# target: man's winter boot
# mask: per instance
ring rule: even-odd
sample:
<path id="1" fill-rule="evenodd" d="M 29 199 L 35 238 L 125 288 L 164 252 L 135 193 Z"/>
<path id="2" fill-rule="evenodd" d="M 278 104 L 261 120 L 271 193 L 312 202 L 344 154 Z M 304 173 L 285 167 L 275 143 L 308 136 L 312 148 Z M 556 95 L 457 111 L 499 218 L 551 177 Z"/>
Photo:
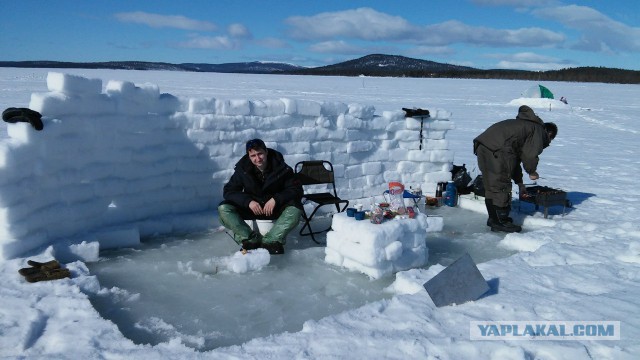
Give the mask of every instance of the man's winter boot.
<path id="1" fill-rule="evenodd" d="M 246 241 L 248 246 L 251 245 L 259 247 L 260 241 L 260 235 L 253 231 L 245 221 L 241 217 L 233 205 L 227 204 L 223 204 L 218 207 L 219 218 L 222 225 L 234 233 L 234 240 L 240 245 L 244 247 Z M 246 250 L 250 249 L 245 248 Z"/>
<path id="2" fill-rule="evenodd" d="M 275 222 L 273 228 L 266 234 L 263 237 L 262 247 L 268 250 L 270 254 L 284 254 L 284 245 L 286 242 L 286 237 L 288 233 L 296 227 L 299 223 L 302 212 L 301 210 L 293 206 L 287 206 Z"/>
<path id="3" fill-rule="evenodd" d="M 493 203 L 491 199 L 489 199 L 485 198 L 485 204 L 487 211 L 489 217 L 488 217 L 486 225 L 491 227 L 492 221 L 497 221 L 497 215 L 494 210 L 493 207 Z"/>
<path id="4" fill-rule="evenodd" d="M 271 255 L 281 255 L 285 252 L 283 244 L 278 242 L 275 242 L 271 243 L 264 243 L 262 244 L 262 248 L 266 249 Z"/>
<path id="5" fill-rule="evenodd" d="M 490 219 L 491 224 L 490 226 L 492 231 L 497 231 L 511 233 L 515 232 L 519 232 L 522 230 L 521 226 L 513 224 L 513 223 L 508 221 L 509 210 L 508 207 L 501 208 L 499 207 L 493 206 L 497 219 L 498 220 Z"/>

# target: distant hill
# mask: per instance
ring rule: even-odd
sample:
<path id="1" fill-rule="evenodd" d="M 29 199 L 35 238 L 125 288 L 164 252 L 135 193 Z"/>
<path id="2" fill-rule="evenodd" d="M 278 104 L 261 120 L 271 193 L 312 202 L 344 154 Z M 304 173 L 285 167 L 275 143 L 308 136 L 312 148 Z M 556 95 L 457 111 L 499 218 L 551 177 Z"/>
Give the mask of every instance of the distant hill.
<path id="1" fill-rule="evenodd" d="M 426 60 L 422 60 L 395 55 L 371 54 L 360 58 L 322 67 L 298 69 L 292 72 L 299 74 L 316 75 L 330 75 L 357 76 L 361 75 L 370 76 L 412 76 L 412 74 L 422 75 L 434 73 L 453 72 L 464 72 L 478 69 L 467 67 L 435 62 Z"/>
<path id="2" fill-rule="evenodd" d="M 640 71 L 597 67 L 583 67 L 546 71 L 507 70 L 501 69 L 484 70 L 480 69 L 415 59 L 393 55 L 373 54 L 356 59 L 336 64 L 321 67 L 301 69 L 286 73 L 309 75 L 344 76 L 356 76 L 363 75 L 368 76 L 391 77 L 444 78 L 506 79 L 519 80 L 592 82 L 640 84 Z"/>
<path id="3" fill-rule="evenodd" d="M 41 68 L 77 68 L 100 69 L 150 70 L 206 72 L 264 74 L 284 74 L 338 76 L 358 76 L 440 78 L 508 79 L 547 81 L 565 81 L 590 82 L 640 84 L 640 71 L 598 67 L 581 67 L 547 71 L 536 71 L 493 69 L 487 70 L 411 58 L 395 55 L 371 54 L 360 58 L 322 67 L 307 68 L 285 63 L 269 62 L 249 62 L 214 64 L 202 63 L 192 63 L 174 64 L 158 62 L 125 61 L 97 62 L 17 61 L 0 61 L 0 67 Z"/>
<path id="4" fill-rule="evenodd" d="M 266 74 L 279 73 L 289 71 L 294 71 L 302 68 L 302 67 L 290 64 L 269 62 L 253 62 L 231 63 L 218 64 L 196 63 L 172 64 L 168 63 L 156 62 L 124 61 L 102 62 L 68 62 L 46 61 L 0 61 L 0 67 L 37 68 L 72 68 L 95 69 L 113 69 L 136 70 L 155 70 L 178 71 L 209 72 L 232 73 L 245 73 Z"/>

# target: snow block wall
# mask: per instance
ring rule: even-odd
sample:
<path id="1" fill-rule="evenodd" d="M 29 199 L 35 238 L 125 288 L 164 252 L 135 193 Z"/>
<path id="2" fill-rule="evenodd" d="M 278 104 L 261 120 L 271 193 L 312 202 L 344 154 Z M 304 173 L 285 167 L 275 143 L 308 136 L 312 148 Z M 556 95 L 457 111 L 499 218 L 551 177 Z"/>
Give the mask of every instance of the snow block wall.
<path id="1" fill-rule="evenodd" d="M 214 212 L 222 197 L 222 187 L 232 174 L 234 165 L 245 152 L 244 145 L 248 139 L 262 138 L 267 145 L 283 153 L 288 164 L 293 167 L 298 161 L 313 159 L 330 160 L 334 165 L 340 197 L 353 200 L 382 195 L 389 181 L 401 181 L 407 186 L 420 186 L 424 189 L 435 189 L 436 182 L 449 180 L 453 155 L 444 134 L 453 127 L 448 111 L 431 109 L 431 119 L 405 118 L 402 110 L 375 114 L 374 106 L 287 99 L 255 100 L 184 99 L 160 92 L 155 84 L 138 85 L 122 81 L 109 81 L 104 88 L 101 80 L 50 72 L 47 78 L 48 93 L 33 93 L 29 107 L 43 114 L 44 130 L 36 131 L 27 123 L 8 124 L 9 140 L 0 144 L 0 256 L 10 258 L 44 245 L 96 243 L 102 248 L 135 245 L 141 237 L 185 231 L 203 230 L 218 223 Z"/>

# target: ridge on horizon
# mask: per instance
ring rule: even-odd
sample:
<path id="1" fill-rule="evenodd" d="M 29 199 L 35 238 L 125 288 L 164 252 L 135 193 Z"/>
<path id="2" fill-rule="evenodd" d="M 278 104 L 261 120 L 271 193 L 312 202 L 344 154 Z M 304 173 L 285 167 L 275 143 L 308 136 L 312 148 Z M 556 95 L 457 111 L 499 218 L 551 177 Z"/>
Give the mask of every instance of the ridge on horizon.
<path id="1" fill-rule="evenodd" d="M 180 71 L 258 74 L 315 75 L 324 76 L 355 76 L 441 78 L 513 79 L 547 81 L 567 81 L 640 84 L 640 71 L 601 67 L 580 67 L 557 70 L 540 71 L 493 69 L 486 70 L 470 67 L 413 58 L 398 55 L 372 54 L 362 57 L 330 65 L 315 67 L 303 67 L 287 63 L 260 61 L 212 64 L 208 63 L 185 63 L 175 64 L 163 62 L 137 61 L 72 62 L 42 60 L 38 61 L 0 61 L 0 67 L 35 68 L 76 68 L 99 69 Z"/>

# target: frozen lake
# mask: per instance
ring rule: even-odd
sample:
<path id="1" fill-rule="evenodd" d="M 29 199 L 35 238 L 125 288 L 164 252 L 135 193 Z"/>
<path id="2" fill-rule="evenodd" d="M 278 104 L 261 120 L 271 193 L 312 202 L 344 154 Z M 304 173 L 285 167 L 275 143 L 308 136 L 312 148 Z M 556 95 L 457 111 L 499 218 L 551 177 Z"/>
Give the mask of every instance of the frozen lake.
<path id="1" fill-rule="evenodd" d="M 395 275 L 371 281 L 366 275 L 333 266 L 324 262 L 324 247 L 316 244 L 308 237 L 298 236 L 299 227 L 289 234 L 285 256 L 272 256 L 269 265 L 259 271 L 240 274 L 228 271 L 223 259 L 239 249 L 226 232 L 190 234 L 186 236 L 148 239 L 137 249 L 125 249 L 103 252 L 100 261 L 87 264 L 92 274 L 96 275 L 103 288 L 110 289 L 92 297 L 91 301 L 102 316 L 116 323 L 124 335 L 137 343 L 156 344 L 178 337 L 187 345 L 199 350 L 207 350 L 218 347 L 241 344 L 251 339 L 277 333 L 300 331 L 305 320 L 316 320 L 392 296 L 385 288 L 395 280 Z M 477 263 L 508 256 L 514 252 L 496 246 L 505 234 L 491 233 L 484 224 L 485 215 L 458 208 L 442 207 L 428 210 L 427 214 L 445 217 L 445 226 L 441 232 L 430 233 L 426 236 L 429 249 L 429 266 L 435 264 L 447 266 L 467 251 Z M 316 221 L 328 223 L 330 219 L 324 218 Z M 323 240 L 327 236 L 323 234 L 318 237 Z"/>

